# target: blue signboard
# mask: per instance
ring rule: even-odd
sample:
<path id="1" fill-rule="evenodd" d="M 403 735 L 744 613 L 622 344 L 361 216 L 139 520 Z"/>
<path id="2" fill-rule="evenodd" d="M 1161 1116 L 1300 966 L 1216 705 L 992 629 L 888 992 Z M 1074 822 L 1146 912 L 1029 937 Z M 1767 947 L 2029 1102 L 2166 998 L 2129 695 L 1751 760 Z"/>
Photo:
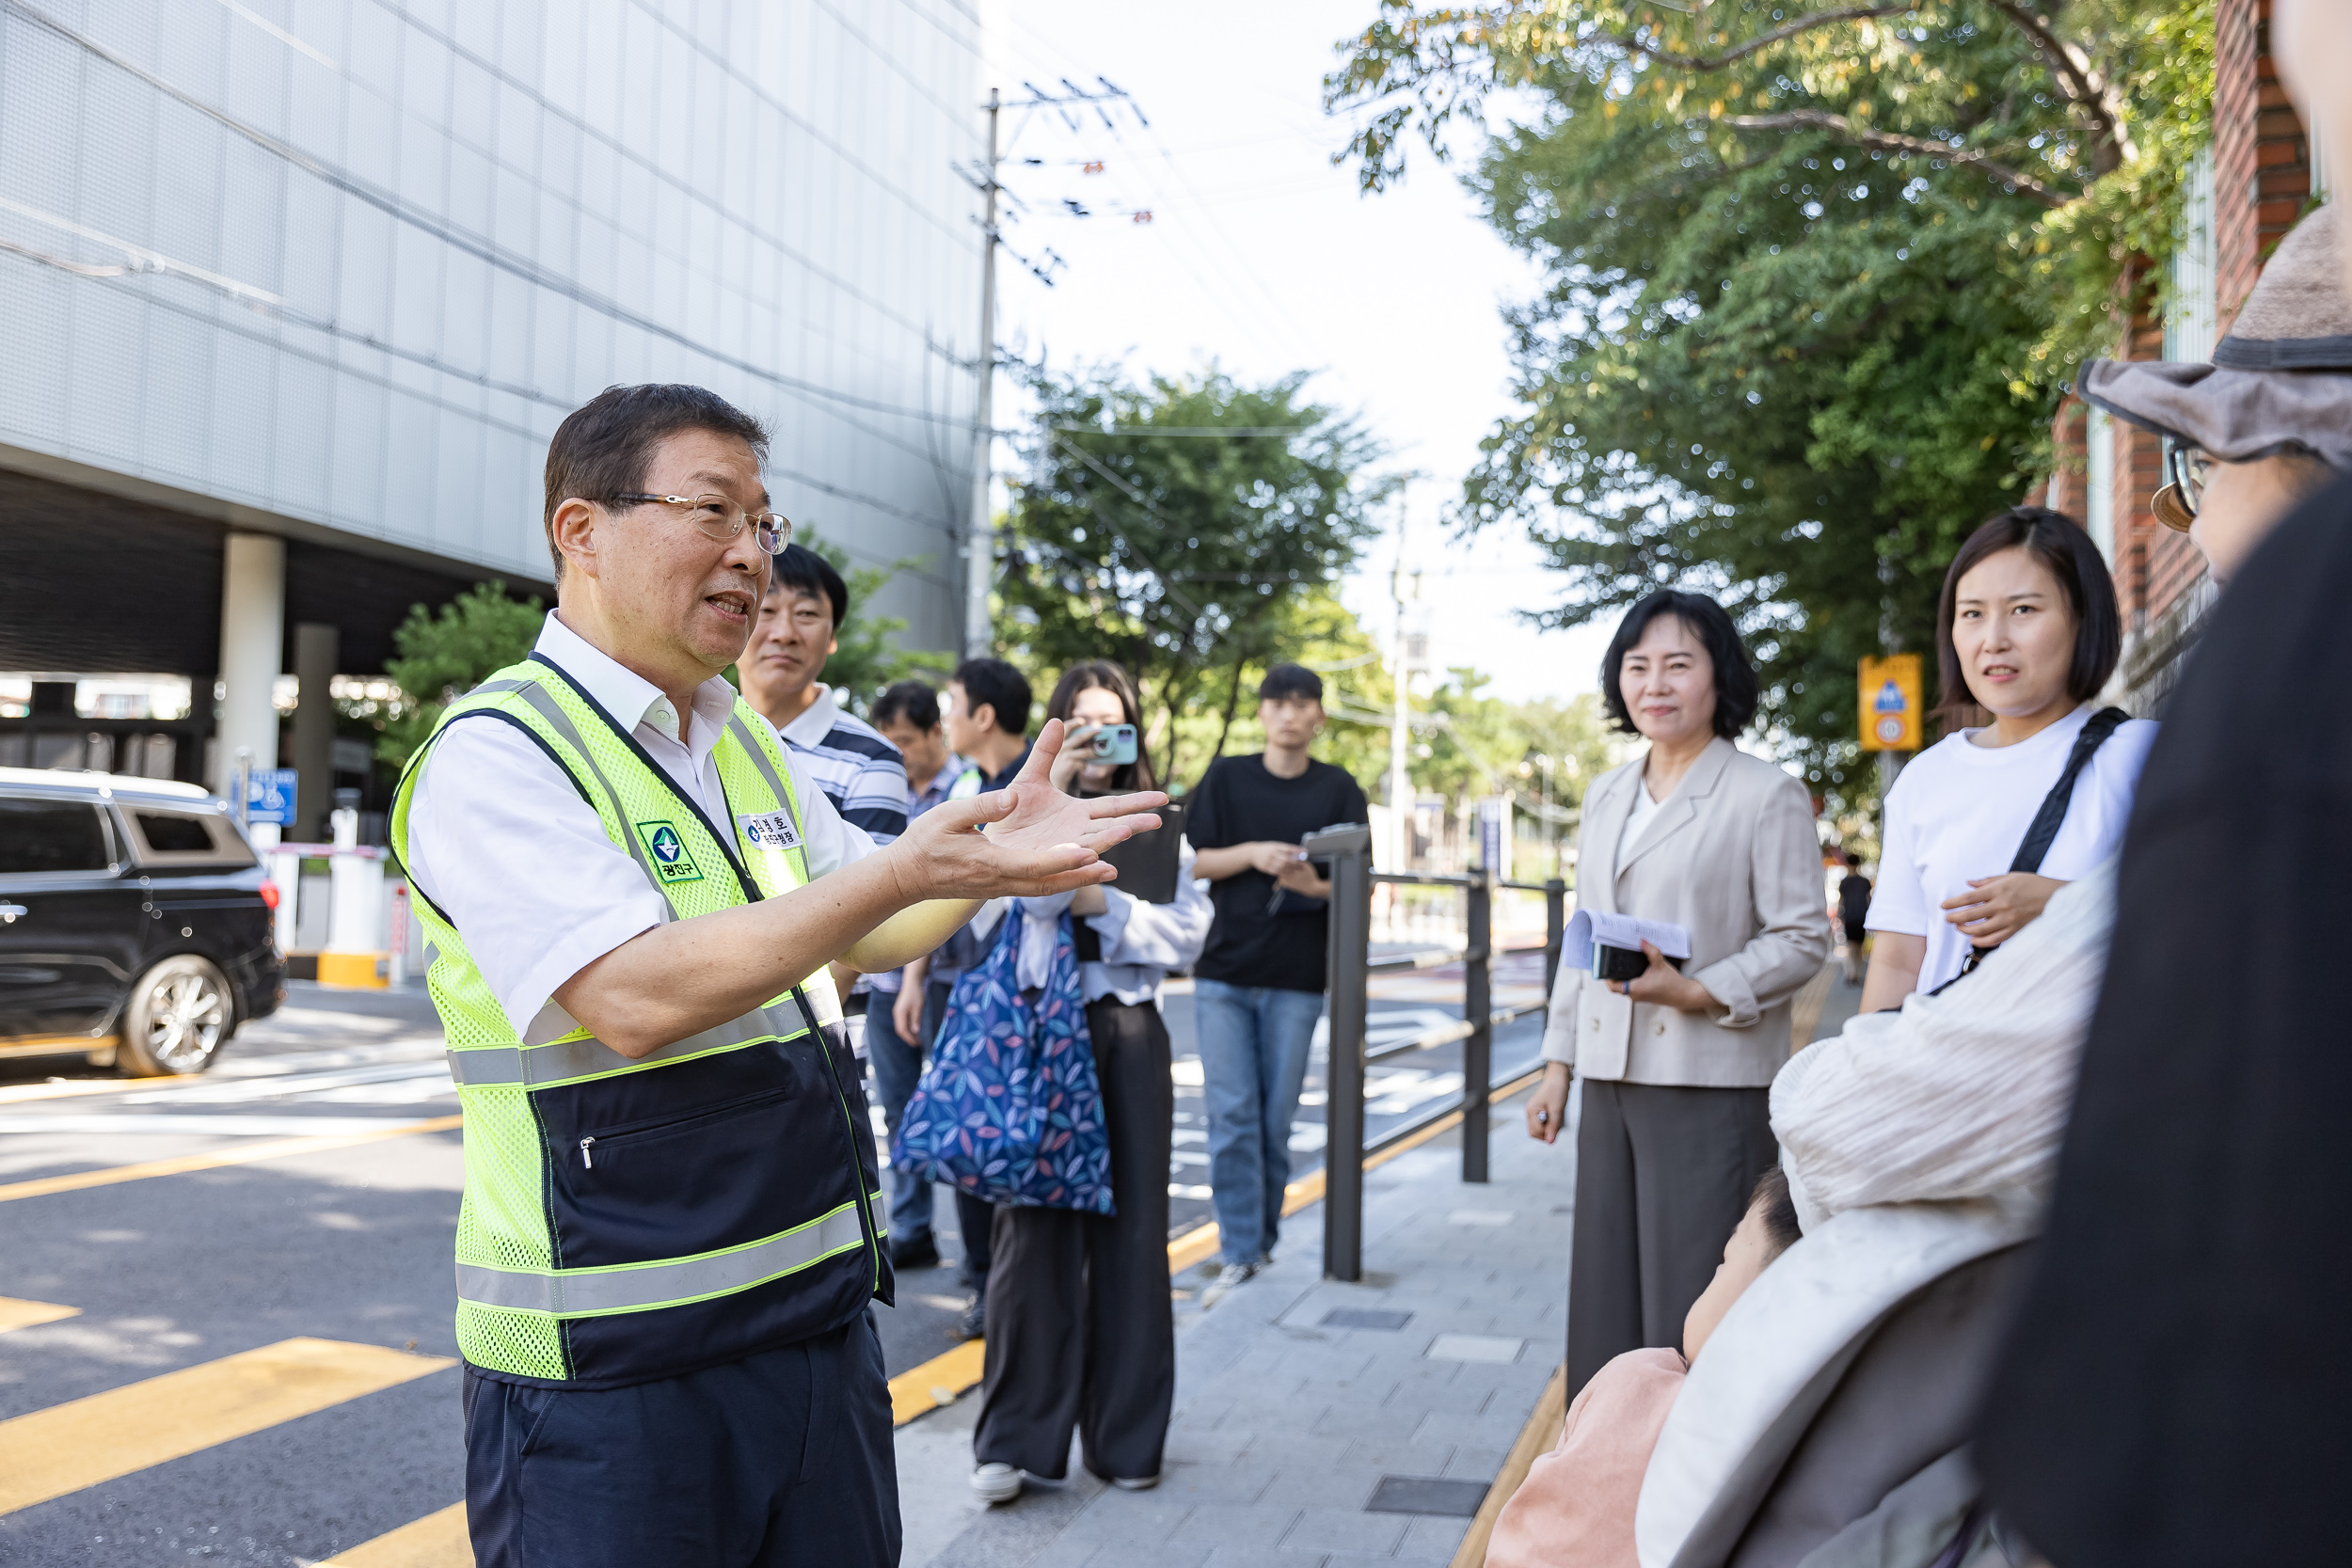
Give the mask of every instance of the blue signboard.
<path id="1" fill-rule="evenodd" d="M 246 818 L 248 824 L 273 824 L 282 827 L 294 825 L 297 796 L 297 770 L 291 768 L 255 769 L 247 777 Z"/>

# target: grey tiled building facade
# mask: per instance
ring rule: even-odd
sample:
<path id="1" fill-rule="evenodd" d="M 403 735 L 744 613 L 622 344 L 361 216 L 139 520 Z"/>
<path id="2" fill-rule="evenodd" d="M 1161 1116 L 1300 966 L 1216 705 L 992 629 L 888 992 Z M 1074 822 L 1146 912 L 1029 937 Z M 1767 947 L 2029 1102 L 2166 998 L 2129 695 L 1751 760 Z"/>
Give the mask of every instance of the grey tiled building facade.
<path id="1" fill-rule="evenodd" d="M 883 598 L 919 645 L 952 646 L 959 603 L 954 541 L 968 493 L 979 247 L 976 196 L 955 167 L 978 152 L 978 22 L 961 0 L 9 0 L 0 8 L 0 556 L 14 613 L 0 617 L 0 671 L 158 670 L 210 680 L 291 670 L 295 623 L 338 626 L 344 673 L 377 669 L 405 607 L 489 577 L 546 591 L 538 469 L 563 414 L 606 385 L 646 380 L 699 381 L 761 415 L 776 432 L 770 485 L 783 510 L 867 563 L 923 558 Z M 105 562 L 136 597 L 35 612 Z M 250 680 L 223 699 L 223 736 L 254 709 Z"/>

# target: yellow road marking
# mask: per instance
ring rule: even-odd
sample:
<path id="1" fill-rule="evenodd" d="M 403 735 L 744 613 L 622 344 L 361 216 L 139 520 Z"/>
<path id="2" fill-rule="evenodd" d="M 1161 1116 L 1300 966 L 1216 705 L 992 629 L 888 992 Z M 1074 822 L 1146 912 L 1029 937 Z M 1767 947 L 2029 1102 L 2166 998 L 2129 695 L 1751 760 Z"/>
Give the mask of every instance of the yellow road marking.
<path id="1" fill-rule="evenodd" d="M 944 1354 L 889 1381 L 894 1427 L 903 1425 L 916 1417 L 949 1402 L 939 1397 L 943 1392 L 951 1399 L 982 1381 L 985 1347 L 980 1339 L 967 1340 Z"/>
<path id="2" fill-rule="evenodd" d="M 305 1338 L 290 1339 L 0 1422 L 0 1514 L 8 1513 L 232 1440 L 456 1365 L 453 1359 L 413 1355 L 377 1346 Z"/>
<path id="3" fill-rule="evenodd" d="M 319 1568 L 469 1568 L 475 1560 L 469 1533 L 466 1506 L 462 1501 L 365 1543 L 321 1563 Z"/>
<path id="4" fill-rule="evenodd" d="M 981 1381 L 984 1356 L 983 1340 L 970 1340 L 890 1380 L 895 1428 L 951 1401 Z M 1211 1221 L 1169 1242 L 1168 1248 L 1171 1276 L 1200 1263 L 1216 1254 L 1219 1228 Z M 1459 1126 L 1462 1117 L 1457 1110 L 1364 1161 L 1366 1170 L 1376 1167 Z M 1287 1185 L 1282 1213 L 1287 1218 L 1326 1196 L 1325 1172 L 1320 1168 Z M 1542 1075 L 1539 1068 L 1491 1091 L 1490 1103 L 1500 1103 L 1531 1086 Z"/>
<path id="5" fill-rule="evenodd" d="M 81 1308 L 17 1298 L 0 1297 L 0 1333 L 79 1315 Z"/>
<path id="6" fill-rule="evenodd" d="M 462 1127 L 463 1116 L 452 1116 L 388 1125 L 381 1131 L 272 1140 L 222 1150 L 0 1185 L 0 1202 L 350 1147 L 421 1133 L 452 1130 Z"/>

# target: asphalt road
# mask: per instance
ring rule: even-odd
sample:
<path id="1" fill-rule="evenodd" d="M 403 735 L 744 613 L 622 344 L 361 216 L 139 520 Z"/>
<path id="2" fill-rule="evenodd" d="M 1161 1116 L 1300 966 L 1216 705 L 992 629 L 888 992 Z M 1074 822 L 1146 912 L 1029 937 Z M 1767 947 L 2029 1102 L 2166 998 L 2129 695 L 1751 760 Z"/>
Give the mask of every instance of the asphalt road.
<path id="1" fill-rule="evenodd" d="M 192 1082 L 126 1084 L 72 1063 L 8 1064 L 0 1075 L 0 1560 L 17 1568 L 99 1561 L 121 1567 L 204 1560 L 314 1564 L 459 1501 L 464 1487 L 457 1369 L 423 1358 L 453 1358 L 450 1252 L 463 1175 L 455 1130 L 373 1135 L 456 1112 L 436 1026 L 422 995 L 334 992 L 298 986 L 282 1014 L 243 1033 L 210 1075 Z M 1170 1176 L 1174 1231 L 1210 1218 L 1190 998 L 1179 988 L 1166 1006 L 1178 1054 L 1177 1151 Z M 946 1352 L 962 1299 L 951 1266 L 901 1276 L 898 1307 L 881 1311 L 883 1346 L 893 1375 Z M 1458 1046 L 1376 1063 L 1367 1106 L 1374 1137 L 1459 1092 Z M 1459 974 L 1442 971 L 1375 982 L 1374 1044 L 1459 1016 Z M 199 1166 L 69 1191 L 25 1193 L 39 1179 L 176 1160 Z M 1300 1173 L 1322 1158 L 1321 1051 L 1292 1138 Z M 1497 1070 L 1534 1058 L 1536 1019 L 1498 1032 Z M 1498 973 L 1498 1005 L 1534 993 L 1541 974 L 1519 957 Z M 327 1146 L 241 1164 L 201 1162 L 306 1136 Z M 1312 1212 L 1295 1219 L 1285 1245 L 1320 1245 Z M 937 1221 L 952 1252 L 954 1207 L 942 1196 Z M 1191 1273 L 1174 1282 L 1181 1298 L 1203 1282 Z"/>

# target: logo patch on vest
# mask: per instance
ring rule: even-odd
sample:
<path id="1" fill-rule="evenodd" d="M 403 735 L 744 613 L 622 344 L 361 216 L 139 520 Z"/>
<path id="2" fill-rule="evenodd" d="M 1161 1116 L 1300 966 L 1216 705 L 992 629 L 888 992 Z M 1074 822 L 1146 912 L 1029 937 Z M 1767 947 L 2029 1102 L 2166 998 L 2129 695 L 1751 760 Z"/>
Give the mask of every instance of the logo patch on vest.
<path id="1" fill-rule="evenodd" d="M 702 879 L 703 875 L 695 864 L 674 823 L 664 820 L 637 823 L 636 830 L 648 853 L 655 872 L 664 884 Z"/>
<path id="2" fill-rule="evenodd" d="M 802 840 L 789 811 L 777 811 L 764 814 L 738 815 L 739 827 L 746 842 L 755 848 L 784 850 L 801 847 Z"/>

